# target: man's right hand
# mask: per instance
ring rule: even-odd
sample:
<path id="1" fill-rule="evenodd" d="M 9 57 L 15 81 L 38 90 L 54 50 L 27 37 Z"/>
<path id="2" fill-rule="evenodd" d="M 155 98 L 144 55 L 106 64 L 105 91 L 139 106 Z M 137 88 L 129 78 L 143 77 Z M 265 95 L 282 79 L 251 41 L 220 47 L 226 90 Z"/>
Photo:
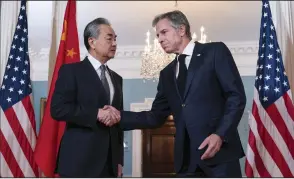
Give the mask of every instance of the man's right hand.
<path id="1" fill-rule="evenodd" d="M 106 105 L 103 109 L 99 109 L 98 114 L 98 120 L 103 123 L 107 126 L 111 126 L 119 122 L 120 120 L 120 112 L 115 108 L 111 106 Z"/>

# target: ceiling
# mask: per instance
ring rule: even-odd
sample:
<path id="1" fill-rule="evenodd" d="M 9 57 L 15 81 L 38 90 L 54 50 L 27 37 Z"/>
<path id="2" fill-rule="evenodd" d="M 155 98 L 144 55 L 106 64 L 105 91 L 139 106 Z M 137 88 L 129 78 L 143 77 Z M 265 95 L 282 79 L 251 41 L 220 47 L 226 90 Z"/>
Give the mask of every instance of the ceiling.
<path id="1" fill-rule="evenodd" d="M 187 17 L 190 22 L 192 31 L 199 35 L 201 24 L 205 27 L 208 38 L 208 40 L 229 42 L 230 41 L 258 41 L 261 12 L 261 1 L 178 1 L 177 9 L 182 11 Z M 77 19 L 80 42 L 84 41 L 82 36 L 84 28 L 88 22 L 98 17 L 106 17 L 111 23 L 118 36 L 118 45 L 144 45 L 147 30 L 152 30 L 151 23 L 155 15 L 172 10 L 176 9 L 175 5 L 175 1 L 77 1 Z M 47 8 L 52 2 L 44 1 L 40 2 L 30 1 L 29 14 L 29 27 L 34 35 L 31 40 L 36 41 L 44 40 L 49 47 L 50 42 L 44 38 L 50 37 L 50 31 L 47 27 L 51 27 L 52 8 Z"/>
<path id="2" fill-rule="evenodd" d="M 245 41 L 258 40 L 259 26 L 261 14 L 261 1 L 178 1 L 178 5 L 177 9 L 182 11 L 187 17 L 190 22 L 192 31 L 196 31 L 197 35 L 202 24 L 205 28 L 209 39 L 213 41 Z M 118 35 L 119 44 L 124 45 L 137 45 L 144 43 L 145 35 L 148 29 L 152 30 L 151 23 L 155 15 L 172 10 L 176 9 L 175 5 L 175 1 L 125 1 L 121 2 L 117 1 L 99 1 L 93 2 L 79 1 L 77 7 L 79 27 L 79 32 L 83 32 L 84 28 L 89 21 L 99 16 L 105 17 L 109 19 Z"/>

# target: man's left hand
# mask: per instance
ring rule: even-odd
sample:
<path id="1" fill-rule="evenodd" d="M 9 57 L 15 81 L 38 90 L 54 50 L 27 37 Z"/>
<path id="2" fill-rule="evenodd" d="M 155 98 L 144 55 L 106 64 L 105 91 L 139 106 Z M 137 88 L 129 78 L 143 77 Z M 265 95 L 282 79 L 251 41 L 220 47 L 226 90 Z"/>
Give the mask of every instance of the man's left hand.
<path id="1" fill-rule="evenodd" d="M 206 138 L 199 147 L 198 149 L 200 150 L 204 148 L 207 144 L 208 146 L 208 147 L 204 154 L 201 156 L 201 160 L 208 159 L 214 157 L 217 152 L 219 151 L 222 144 L 222 140 L 221 140 L 220 136 L 219 136 L 215 134 L 212 134 Z"/>
<path id="2" fill-rule="evenodd" d="M 123 173 L 123 168 L 121 164 L 118 164 L 118 177 L 122 177 Z"/>

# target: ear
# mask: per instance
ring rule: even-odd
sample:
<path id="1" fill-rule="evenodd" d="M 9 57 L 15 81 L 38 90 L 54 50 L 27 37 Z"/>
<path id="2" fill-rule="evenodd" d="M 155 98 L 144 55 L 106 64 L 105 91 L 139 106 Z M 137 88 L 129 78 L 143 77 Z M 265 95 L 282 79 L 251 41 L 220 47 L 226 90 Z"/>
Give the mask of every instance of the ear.
<path id="1" fill-rule="evenodd" d="M 186 27 L 184 25 L 180 25 L 178 29 L 179 31 L 180 36 L 183 37 L 186 33 Z"/>
<path id="2" fill-rule="evenodd" d="M 93 38 L 88 38 L 88 42 L 91 48 L 94 49 L 95 49 L 96 40 Z"/>

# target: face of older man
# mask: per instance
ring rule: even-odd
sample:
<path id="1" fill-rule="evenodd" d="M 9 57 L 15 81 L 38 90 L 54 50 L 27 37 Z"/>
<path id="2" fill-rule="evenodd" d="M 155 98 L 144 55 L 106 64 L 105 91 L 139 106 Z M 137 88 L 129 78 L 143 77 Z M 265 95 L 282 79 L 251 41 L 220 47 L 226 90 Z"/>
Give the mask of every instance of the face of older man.
<path id="1" fill-rule="evenodd" d="M 185 29 L 182 25 L 178 28 L 177 29 L 172 26 L 171 22 L 167 19 L 162 19 L 158 21 L 159 22 L 155 25 L 156 31 L 156 35 L 157 33 L 158 40 L 161 45 L 161 46 L 166 53 L 176 53 L 178 52 L 180 47 L 183 42 L 183 38 L 182 38 L 185 34 Z"/>
<path id="2" fill-rule="evenodd" d="M 104 25 L 102 25 L 99 26 L 99 34 L 97 39 L 93 38 L 92 37 L 89 41 L 89 44 L 96 54 L 98 58 L 101 58 L 101 60 L 108 60 L 114 57 L 116 52 L 117 45 L 116 41 L 116 37 L 117 37 L 114 31 L 111 26 L 102 24 Z"/>

